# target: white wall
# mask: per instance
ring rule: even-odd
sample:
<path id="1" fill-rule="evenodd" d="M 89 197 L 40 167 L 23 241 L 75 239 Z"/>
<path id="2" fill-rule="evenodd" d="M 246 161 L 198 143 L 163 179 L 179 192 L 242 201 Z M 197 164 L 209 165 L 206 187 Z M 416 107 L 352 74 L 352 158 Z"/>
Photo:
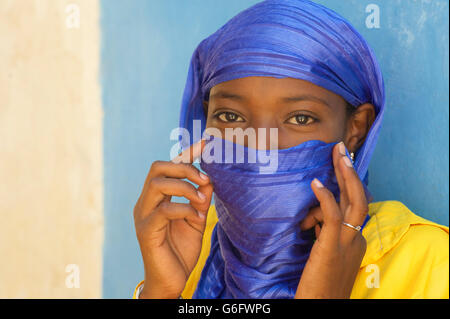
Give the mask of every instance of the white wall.
<path id="1" fill-rule="evenodd" d="M 1 0 L 0 5 L 0 228 L 0 298 L 101 298 L 103 222 L 102 149 L 102 115 L 100 89 L 98 81 L 99 63 L 99 5 L 97 0 Z M 75 263 L 79 270 L 80 288 L 70 288 L 75 272 L 66 272 L 66 266 Z M 79 9 L 79 28 L 77 28 L 77 9 Z"/>

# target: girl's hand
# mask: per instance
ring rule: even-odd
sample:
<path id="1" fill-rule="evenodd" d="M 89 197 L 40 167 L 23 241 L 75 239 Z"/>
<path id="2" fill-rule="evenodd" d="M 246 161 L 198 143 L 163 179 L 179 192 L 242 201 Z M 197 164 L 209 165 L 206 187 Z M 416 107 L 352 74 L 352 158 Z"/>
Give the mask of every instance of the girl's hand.
<path id="1" fill-rule="evenodd" d="M 341 142 L 333 148 L 333 162 L 340 190 L 340 204 L 336 203 L 333 194 L 316 179 L 310 184 L 321 206 L 312 209 L 300 226 L 304 230 L 315 227 L 317 241 L 314 244 L 309 258 L 306 264 L 295 295 L 295 299 L 327 298 L 349 298 L 366 249 L 366 241 L 360 232 L 342 224 L 344 222 L 356 226 L 361 226 L 368 211 L 368 205 L 362 184 L 349 159 L 345 154 L 345 145 Z M 318 225 L 323 223 L 322 228 Z"/>
<path id="2" fill-rule="evenodd" d="M 182 153 L 170 162 L 162 161 L 157 161 L 153 163 L 147 177 L 141 194 L 134 208 L 134 214 L 135 228 L 143 259 L 145 274 L 144 286 L 139 298 L 178 298 L 185 287 L 186 282 L 198 259 L 201 250 L 202 238 L 206 222 L 206 215 L 210 205 L 213 189 L 209 179 L 191 164 L 201 153 L 204 146 L 204 140 L 201 140 Z M 189 204 L 171 202 L 171 196 L 181 196 L 190 200 Z M 199 185 L 197 189 L 183 178 Z"/>

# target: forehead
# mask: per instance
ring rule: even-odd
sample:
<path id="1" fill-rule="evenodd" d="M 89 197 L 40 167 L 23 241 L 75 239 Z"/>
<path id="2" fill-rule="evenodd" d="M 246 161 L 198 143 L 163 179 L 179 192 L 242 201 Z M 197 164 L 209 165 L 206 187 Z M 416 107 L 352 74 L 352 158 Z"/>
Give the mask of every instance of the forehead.
<path id="1" fill-rule="evenodd" d="M 270 99 L 283 98 L 293 96 L 300 94 L 306 94 L 327 100 L 331 103 L 335 103 L 339 101 L 343 101 L 343 98 L 333 92 L 305 80 L 290 78 L 278 78 L 270 77 L 254 76 L 235 79 L 220 83 L 210 89 L 210 101 L 219 98 L 227 97 L 230 95 L 235 95 L 249 100 L 258 99 Z"/>

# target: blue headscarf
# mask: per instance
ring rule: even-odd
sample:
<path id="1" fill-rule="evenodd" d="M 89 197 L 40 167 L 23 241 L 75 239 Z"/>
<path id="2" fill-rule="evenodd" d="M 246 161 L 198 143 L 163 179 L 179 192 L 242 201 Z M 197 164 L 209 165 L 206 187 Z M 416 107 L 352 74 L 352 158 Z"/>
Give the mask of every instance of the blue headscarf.
<path id="1" fill-rule="evenodd" d="M 372 50 L 364 39 L 349 22 L 335 12 L 323 6 L 307 0 L 268 0 L 259 3 L 243 11 L 230 20 L 218 30 L 200 43 L 192 55 L 180 113 L 180 127 L 185 128 L 192 134 L 194 120 L 201 120 L 202 132 L 205 127 L 206 119 L 203 109 L 203 100 L 209 100 L 209 90 L 219 83 L 248 76 L 267 76 L 279 78 L 289 77 L 305 80 L 338 94 L 355 107 L 365 103 L 373 103 L 377 115 L 363 145 L 355 155 L 355 168 L 362 180 L 366 178 L 369 162 L 377 141 L 384 111 L 385 98 L 383 77 L 378 63 Z M 183 143 L 182 148 L 186 148 L 189 144 Z"/>
<path id="2" fill-rule="evenodd" d="M 356 153 L 354 167 L 361 179 L 366 181 L 369 162 L 377 141 L 384 111 L 385 98 L 383 77 L 378 63 L 372 50 L 363 38 L 348 21 L 330 9 L 307 0 L 268 0 L 259 3 L 243 11 L 230 20 L 218 30 L 199 44 L 192 56 L 182 102 L 180 118 L 180 127 L 187 129 L 193 137 L 193 120 L 200 120 L 202 131 L 205 127 L 206 119 L 203 109 L 203 101 L 208 100 L 210 89 L 221 82 L 249 76 L 268 76 L 278 78 L 290 77 L 308 81 L 322 87 L 339 95 L 355 107 L 365 103 L 373 103 L 376 113 L 376 118 L 363 144 Z M 226 235 L 220 225 L 220 216 L 226 216 L 227 208 L 216 198 L 219 220 L 219 229 L 215 228 L 212 240 L 211 253 L 201 277 L 196 297 L 209 297 L 237 297 L 234 293 L 222 294 L 213 290 L 217 289 L 217 278 L 231 276 L 221 265 L 229 261 L 226 256 L 235 247 L 225 247 L 225 243 L 231 244 L 229 238 L 221 242 L 219 234 Z M 277 298 L 278 294 L 274 291 L 260 296 Z M 196 139 L 189 141 L 181 141 L 183 150 Z M 226 286 L 232 290 L 227 283 L 222 282 L 220 287 Z M 246 294 L 251 297 L 256 295 Z"/>

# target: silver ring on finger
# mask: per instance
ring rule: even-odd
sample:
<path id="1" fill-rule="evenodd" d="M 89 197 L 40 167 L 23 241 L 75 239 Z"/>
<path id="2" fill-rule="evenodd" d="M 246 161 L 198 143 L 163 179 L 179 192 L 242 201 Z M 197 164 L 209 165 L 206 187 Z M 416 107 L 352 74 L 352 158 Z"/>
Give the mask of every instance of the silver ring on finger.
<path id="1" fill-rule="evenodd" d="M 350 224 L 345 222 L 342 222 L 342 224 L 354 230 L 359 232 L 361 230 L 361 226 L 360 225 L 356 226 Z"/>

